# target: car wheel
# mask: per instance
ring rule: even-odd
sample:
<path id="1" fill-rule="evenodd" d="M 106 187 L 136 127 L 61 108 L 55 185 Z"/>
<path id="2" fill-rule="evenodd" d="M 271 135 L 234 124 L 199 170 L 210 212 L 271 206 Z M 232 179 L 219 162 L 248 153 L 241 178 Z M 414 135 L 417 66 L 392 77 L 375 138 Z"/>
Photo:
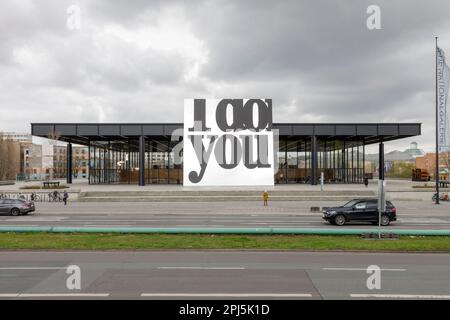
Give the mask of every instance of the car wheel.
<path id="1" fill-rule="evenodd" d="M 388 226 L 390 224 L 390 220 L 388 216 L 386 215 L 382 215 L 381 218 L 381 225 L 384 226 Z"/>
<path id="2" fill-rule="evenodd" d="M 17 208 L 12 208 L 10 212 L 12 216 L 16 216 L 20 215 L 20 210 Z"/>
<path id="3" fill-rule="evenodd" d="M 344 215 L 337 215 L 334 220 L 334 223 L 339 226 L 341 226 L 345 224 L 346 220 Z"/>

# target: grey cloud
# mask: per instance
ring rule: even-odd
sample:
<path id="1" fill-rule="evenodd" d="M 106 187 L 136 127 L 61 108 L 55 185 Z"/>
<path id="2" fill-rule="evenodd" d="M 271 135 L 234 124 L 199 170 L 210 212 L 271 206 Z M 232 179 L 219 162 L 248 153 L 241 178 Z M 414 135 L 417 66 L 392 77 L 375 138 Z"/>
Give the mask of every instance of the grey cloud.
<path id="1" fill-rule="evenodd" d="M 0 15 L 0 108 L 2 114 L 0 125 L 2 130 L 28 130 L 28 122 L 51 121 L 86 121 L 169 122 L 182 121 L 183 99 L 191 97 L 271 97 L 274 102 L 274 121 L 310 121 L 339 122 L 357 121 L 372 122 L 415 121 L 424 123 L 423 135 L 417 141 L 429 147 L 433 142 L 434 92 L 434 34 L 440 34 L 442 47 L 450 54 L 450 21 L 447 16 L 450 6 L 449 1 L 390 1 L 386 0 L 368 1 L 351 0 L 345 1 L 320 0 L 316 1 L 218 1 L 91 1 L 2 1 Z M 105 33 L 106 27 L 117 26 L 132 35 L 144 28 L 170 28 L 170 23 L 177 23 L 178 16 L 170 15 L 173 10 L 180 15 L 181 31 L 188 31 L 202 43 L 207 60 L 199 69 L 198 77 L 184 79 L 192 63 L 182 50 L 143 48 L 139 39 L 129 40 Z M 370 31 L 366 28 L 366 9 L 369 4 L 378 4 L 382 11 L 382 30 Z M 66 29 L 67 7 L 72 4 L 80 5 L 83 30 L 79 32 Z M 24 61 L 18 62 L 17 52 L 22 52 Z"/>

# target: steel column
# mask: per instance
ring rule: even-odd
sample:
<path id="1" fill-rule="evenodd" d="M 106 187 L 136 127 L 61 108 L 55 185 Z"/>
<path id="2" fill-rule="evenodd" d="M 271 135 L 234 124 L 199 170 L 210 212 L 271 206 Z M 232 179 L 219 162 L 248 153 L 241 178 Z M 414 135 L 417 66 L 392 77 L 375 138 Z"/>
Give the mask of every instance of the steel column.
<path id="1" fill-rule="evenodd" d="M 379 147 L 379 180 L 384 180 L 384 146 L 383 142 L 380 142 Z"/>
<path id="2" fill-rule="evenodd" d="M 346 183 L 347 181 L 347 174 L 346 169 L 347 171 L 347 165 L 346 160 L 347 162 L 346 151 L 346 144 L 344 140 L 343 142 L 342 157 L 342 161 L 341 165 L 342 169 L 342 182 Z"/>
<path id="3" fill-rule="evenodd" d="M 145 138 L 144 136 L 140 136 L 139 139 L 139 186 L 145 186 Z"/>
<path id="4" fill-rule="evenodd" d="M 66 180 L 67 184 L 71 184 L 72 182 L 72 145 L 73 144 L 69 143 L 67 145 L 67 159 L 66 171 L 67 169 L 66 176 Z"/>
<path id="5" fill-rule="evenodd" d="M 91 184 L 91 144 L 89 139 L 88 150 L 88 184 Z"/>
<path id="6" fill-rule="evenodd" d="M 317 138 L 315 135 L 311 137 L 311 162 L 312 176 L 312 180 L 311 184 L 313 185 L 317 185 L 317 177 L 318 161 L 317 142 Z"/>
<path id="7" fill-rule="evenodd" d="M 170 135 L 168 138 L 167 145 L 167 149 L 168 147 L 167 152 L 167 183 L 170 184 Z"/>
<path id="8" fill-rule="evenodd" d="M 287 185 L 288 181 L 288 161 L 287 156 L 288 158 L 287 149 L 287 144 L 288 146 L 287 137 L 285 140 L 285 182 Z"/>
<path id="9" fill-rule="evenodd" d="M 362 162 L 363 160 L 363 179 L 365 179 L 365 142 L 363 138 L 363 154 L 362 152 L 363 157 Z"/>

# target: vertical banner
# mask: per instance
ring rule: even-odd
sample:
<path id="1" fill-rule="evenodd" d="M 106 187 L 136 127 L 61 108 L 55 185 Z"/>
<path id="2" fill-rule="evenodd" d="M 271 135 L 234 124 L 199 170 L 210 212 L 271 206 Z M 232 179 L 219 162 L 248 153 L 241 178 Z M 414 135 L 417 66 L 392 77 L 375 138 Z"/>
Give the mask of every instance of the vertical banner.
<path id="1" fill-rule="evenodd" d="M 272 99 L 184 99 L 183 167 L 183 186 L 236 186 L 243 185 L 274 186 L 274 137 L 272 129 Z"/>
<path id="2" fill-rule="evenodd" d="M 449 119 L 449 115 L 447 103 L 448 96 L 449 82 L 449 68 L 447 64 L 446 64 L 444 51 L 441 48 L 437 47 L 437 81 L 438 125 L 438 148 L 439 152 L 450 151 L 450 136 Z"/>

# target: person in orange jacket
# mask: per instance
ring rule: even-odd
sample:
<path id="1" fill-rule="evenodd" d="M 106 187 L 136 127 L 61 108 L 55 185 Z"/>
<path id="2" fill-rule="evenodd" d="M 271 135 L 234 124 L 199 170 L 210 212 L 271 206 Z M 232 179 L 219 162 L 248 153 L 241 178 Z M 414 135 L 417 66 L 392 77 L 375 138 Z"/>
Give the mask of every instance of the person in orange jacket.
<path id="1" fill-rule="evenodd" d="M 264 206 L 268 206 L 268 199 L 269 195 L 267 190 L 266 189 L 263 193 L 263 196 Z"/>

